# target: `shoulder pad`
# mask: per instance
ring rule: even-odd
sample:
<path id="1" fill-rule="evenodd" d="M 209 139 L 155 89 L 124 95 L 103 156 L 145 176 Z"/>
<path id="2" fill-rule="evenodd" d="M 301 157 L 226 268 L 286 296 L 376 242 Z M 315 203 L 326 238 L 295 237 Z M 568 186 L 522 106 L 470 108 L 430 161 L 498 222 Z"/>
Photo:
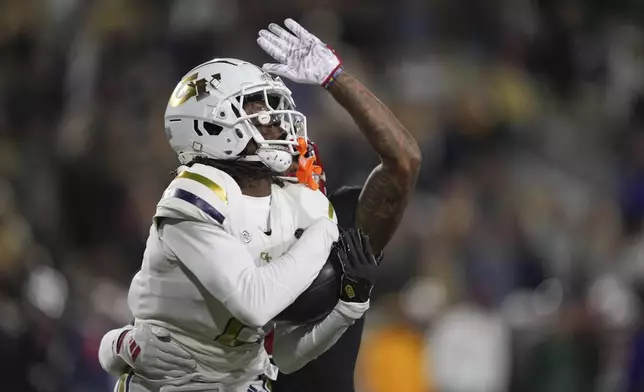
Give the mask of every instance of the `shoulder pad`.
<path id="1" fill-rule="evenodd" d="M 165 217 L 186 218 L 223 225 L 229 214 L 231 200 L 238 200 L 241 193 L 239 186 L 229 175 L 218 169 L 206 165 L 196 164 L 191 167 L 182 169 L 175 179 L 170 183 L 157 207 L 156 217 Z"/>
<path id="2" fill-rule="evenodd" d="M 337 224 L 337 219 L 334 208 L 328 199 L 321 191 L 312 189 L 302 184 L 286 184 L 283 189 L 293 200 L 298 213 L 301 227 L 306 227 L 314 221 L 325 216 Z"/>

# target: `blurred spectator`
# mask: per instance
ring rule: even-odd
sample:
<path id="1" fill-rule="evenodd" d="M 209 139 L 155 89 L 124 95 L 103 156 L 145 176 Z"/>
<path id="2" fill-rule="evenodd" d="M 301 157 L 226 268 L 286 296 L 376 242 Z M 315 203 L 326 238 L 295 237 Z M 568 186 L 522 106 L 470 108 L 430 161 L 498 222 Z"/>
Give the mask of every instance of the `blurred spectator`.
<path id="1" fill-rule="evenodd" d="M 511 331 L 500 313 L 487 304 L 473 301 L 467 301 L 453 306 L 445 311 L 431 331 L 428 337 L 427 355 L 433 365 L 438 390 L 449 392 L 500 392 L 508 390 L 511 368 Z"/>
<path id="2" fill-rule="evenodd" d="M 439 390 L 435 382 L 432 363 L 424 355 L 424 332 L 436 314 L 444 305 L 446 294 L 444 287 L 440 284 L 428 279 L 419 279 L 411 282 L 397 295 L 392 295 L 382 301 L 389 321 L 367 337 L 362 344 L 357 377 L 365 390 L 375 392 L 385 392 L 394 390 L 409 392 L 431 392 Z"/>
<path id="3" fill-rule="evenodd" d="M 541 340 L 532 347 L 527 355 L 527 360 L 526 368 L 518 371 L 522 374 L 522 382 L 517 390 L 530 392 L 551 391 L 555 392 L 560 391 L 592 391 L 597 384 L 600 367 L 599 337 L 594 328 L 595 323 L 590 317 L 584 304 L 576 298 L 566 302 L 558 311 L 549 330 Z"/>

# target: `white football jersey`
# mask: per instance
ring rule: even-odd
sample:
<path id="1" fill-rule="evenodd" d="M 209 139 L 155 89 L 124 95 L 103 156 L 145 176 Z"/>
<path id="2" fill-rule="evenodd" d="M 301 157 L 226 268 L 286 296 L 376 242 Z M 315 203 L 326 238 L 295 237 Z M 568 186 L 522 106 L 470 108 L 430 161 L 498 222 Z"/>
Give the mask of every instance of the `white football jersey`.
<path id="1" fill-rule="evenodd" d="M 174 339 L 193 355 L 198 364 L 197 372 L 208 380 L 232 384 L 260 374 L 276 376 L 276 369 L 271 365 L 263 346 L 264 336 L 272 326 L 248 327 L 236 319 L 226 305 L 216 299 L 202 284 L 204 277 L 188 270 L 174 259 L 159 233 L 160 220 L 169 219 L 198 222 L 216 227 L 236 239 L 252 256 L 256 266 L 261 266 L 282 256 L 297 239 L 295 234 L 298 229 L 305 229 L 318 219 L 326 217 L 337 223 L 333 208 L 323 194 L 300 184 L 273 185 L 271 197 L 267 198 L 251 198 L 242 195 L 239 187 L 230 176 L 212 167 L 198 164 L 184 168 L 168 187 L 158 205 L 140 270 L 132 280 L 128 300 L 137 323 L 149 323 L 164 327 L 171 331 Z M 275 295 L 286 295 L 292 303 L 294 293 L 286 289 Z M 229 261 L 231 268 L 235 268 L 236 254 L 230 254 Z M 195 241 L 195 247 L 199 247 L 199 241 Z"/>

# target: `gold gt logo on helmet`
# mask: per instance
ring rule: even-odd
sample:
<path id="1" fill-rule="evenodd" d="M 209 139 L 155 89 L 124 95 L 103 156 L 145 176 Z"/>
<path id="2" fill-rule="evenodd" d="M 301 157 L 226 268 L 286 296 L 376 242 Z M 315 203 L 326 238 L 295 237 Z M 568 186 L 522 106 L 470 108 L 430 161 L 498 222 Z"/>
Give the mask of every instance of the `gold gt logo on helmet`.
<path id="1" fill-rule="evenodd" d="M 209 94 L 206 90 L 206 81 L 204 78 L 197 80 L 198 73 L 195 73 L 186 77 L 180 81 L 174 90 L 170 99 L 169 105 L 172 107 L 177 107 L 183 104 L 193 97 L 197 97 L 197 101 Z"/>

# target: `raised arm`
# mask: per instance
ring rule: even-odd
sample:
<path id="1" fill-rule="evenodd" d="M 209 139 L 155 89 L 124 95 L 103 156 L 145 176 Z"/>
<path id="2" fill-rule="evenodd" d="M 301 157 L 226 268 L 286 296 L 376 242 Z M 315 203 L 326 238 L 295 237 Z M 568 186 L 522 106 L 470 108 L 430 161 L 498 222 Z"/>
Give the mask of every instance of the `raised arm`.
<path id="1" fill-rule="evenodd" d="M 268 30 L 261 30 L 257 41 L 260 47 L 276 60 L 277 64 L 264 64 L 263 69 L 269 72 L 292 80 L 299 83 L 316 84 L 328 89 L 337 102 L 347 110 L 369 142 L 381 158 L 381 164 L 373 170 L 366 183 L 360 198 L 357 214 L 357 225 L 369 234 L 374 251 L 380 252 L 391 238 L 399 224 L 415 184 L 421 160 L 420 149 L 412 136 L 400 123 L 387 107 L 353 77 L 343 69 L 342 61 L 331 48 L 292 19 L 287 19 L 284 23 L 288 30 L 274 23 L 269 25 Z"/>
<path id="2" fill-rule="evenodd" d="M 369 235 L 374 253 L 382 251 L 397 229 L 415 185 L 419 170 L 421 159 L 420 149 L 416 141 L 410 133 L 397 119 L 384 104 L 356 79 L 344 70 L 327 89 L 339 104 L 346 109 L 370 144 L 380 157 L 381 162 L 371 173 L 366 181 L 357 206 L 356 217 L 356 225 Z"/>

